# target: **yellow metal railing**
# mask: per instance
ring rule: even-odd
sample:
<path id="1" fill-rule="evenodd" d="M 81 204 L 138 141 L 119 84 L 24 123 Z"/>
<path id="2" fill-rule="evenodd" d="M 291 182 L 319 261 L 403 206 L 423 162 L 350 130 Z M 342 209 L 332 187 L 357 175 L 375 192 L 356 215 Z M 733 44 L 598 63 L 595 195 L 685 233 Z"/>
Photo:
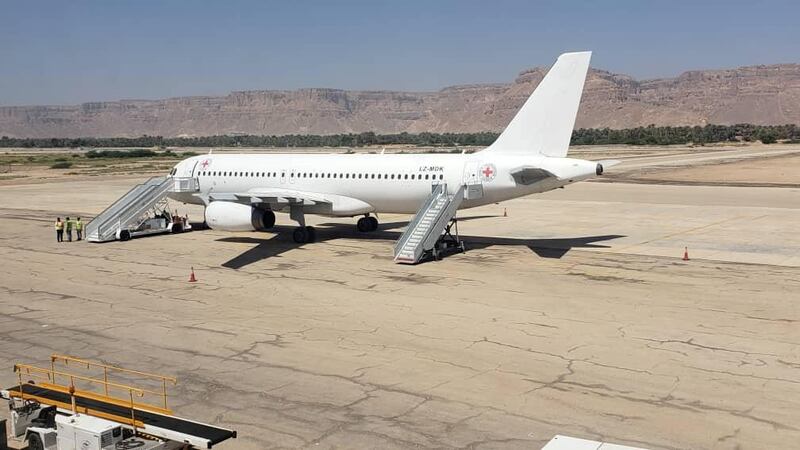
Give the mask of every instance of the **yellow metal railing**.
<path id="1" fill-rule="evenodd" d="M 161 384 L 161 391 L 157 391 L 141 387 L 121 385 L 117 384 L 117 386 L 123 386 L 132 388 L 141 393 L 140 398 L 147 394 L 158 395 L 161 399 L 161 405 L 165 410 L 169 410 L 167 399 L 167 383 L 177 384 L 178 380 L 173 377 L 119 367 L 75 357 L 74 356 L 54 354 L 50 356 L 50 371 L 53 376 L 53 384 L 59 384 L 55 381 L 55 377 L 61 373 L 56 371 L 56 363 L 61 363 L 66 367 L 72 364 L 72 366 L 84 367 L 88 370 L 97 369 L 102 369 L 103 373 L 103 381 L 92 379 L 91 383 L 102 384 L 106 396 L 110 396 L 108 388 L 116 383 L 109 382 L 109 373 L 117 373 L 134 376 L 156 381 Z"/>
<path id="2" fill-rule="evenodd" d="M 19 395 L 23 400 L 27 397 L 22 385 L 36 385 L 36 380 L 47 383 L 49 387 L 69 393 L 72 411 L 77 413 L 76 396 L 93 398 L 131 407 L 131 424 L 136 428 L 135 408 L 144 409 L 166 414 L 171 414 L 168 404 L 167 384 L 177 384 L 177 378 L 129 369 L 66 355 L 52 354 L 49 369 L 26 364 L 16 364 L 13 369 L 18 375 L 20 388 Z M 118 378 L 127 377 L 142 380 L 146 383 L 159 384 L 159 388 L 132 385 L 127 381 L 114 380 Z M 152 402 L 136 401 L 146 396 L 157 396 L 160 400 L 158 407 Z M 84 369 L 88 373 L 76 373 L 67 369 Z M 95 392 L 99 388 L 102 392 Z"/>
<path id="3" fill-rule="evenodd" d="M 26 396 L 22 385 L 29 384 L 34 380 L 23 381 L 23 374 L 27 377 L 41 380 L 45 380 L 50 384 L 58 386 L 55 380 L 55 376 L 60 376 L 69 380 L 69 385 L 63 385 L 66 389 L 70 396 L 71 408 L 73 412 L 77 412 L 76 393 L 81 393 L 76 388 L 75 381 L 87 382 L 91 384 L 103 384 L 107 393 L 111 388 L 128 392 L 129 404 L 131 412 L 131 424 L 135 426 L 136 422 L 135 417 L 135 407 L 140 406 L 134 399 L 136 397 L 143 397 L 146 391 L 135 387 L 97 379 L 72 373 L 57 371 L 53 369 L 47 369 L 25 364 L 15 364 L 14 370 L 18 375 L 19 381 L 20 397 L 24 400 Z M 120 398 L 116 398 L 106 394 L 110 399 L 115 399 L 118 403 L 122 403 Z"/>

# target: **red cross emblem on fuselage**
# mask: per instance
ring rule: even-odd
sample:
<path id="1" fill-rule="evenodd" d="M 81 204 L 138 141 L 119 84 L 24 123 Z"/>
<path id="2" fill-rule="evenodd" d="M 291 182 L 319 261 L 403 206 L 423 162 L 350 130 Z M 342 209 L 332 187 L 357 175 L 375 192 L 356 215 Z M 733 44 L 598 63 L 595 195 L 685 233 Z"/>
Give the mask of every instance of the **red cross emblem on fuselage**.
<path id="1" fill-rule="evenodd" d="M 483 181 L 487 182 L 491 181 L 495 178 L 496 172 L 495 166 L 490 163 L 483 165 L 479 171 L 480 177 Z"/>
<path id="2" fill-rule="evenodd" d="M 207 159 L 201 163 L 202 168 L 205 169 L 207 168 L 210 163 L 211 162 Z"/>

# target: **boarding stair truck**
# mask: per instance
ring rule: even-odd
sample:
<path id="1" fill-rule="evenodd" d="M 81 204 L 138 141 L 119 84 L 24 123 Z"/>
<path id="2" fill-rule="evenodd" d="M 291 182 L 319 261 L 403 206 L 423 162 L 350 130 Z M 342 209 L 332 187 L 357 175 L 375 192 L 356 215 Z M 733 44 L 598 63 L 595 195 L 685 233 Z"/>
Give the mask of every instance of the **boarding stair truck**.
<path id="1" fill-rule="evenodd" d="M 394 246 L 394 262 L 402 264 L 416 264 L 429 257 L 438 260 L 446 252 L 452 250 L 465 251 L 464 243 L 459 239 L 456 216 L 458 208 L 464 199 L 478 198 L 483 195 L 482 186 L 470 184 L 463 184 L 453 193 L 449 193 L 447 183 L 432 184 L 432 191 L 428 199 L 424 202 Z"/>
<path id="2" fill-rule="evenodd" d="M 48 368 L 22 364 L 14 365 L 19 384 L 0 391 L 0 396 L 9 403 L 11 440 L 27 441 L 29 450 L 124 450 L 128 449 L 161 450 L 210 448 L 237 435 L 235 431 L 174 416 L 167 403 L 167 386 L 177 383 L 175 378 L 95 362 L 70 356 L 53 354 Z"/>
<path id="3" fill-rule="evenodd" d="M 199 185 L 196 178 L 186 177 L 151 177 L 145 182 L 135 186 L 93 219 L 86 226 L 85 232 L 87 241 L 91 242 L 126 241 L 132 238 L 154 234 L 173 233 L 179 233 L 191 230 L 191 226 L 186 218 L 170 213 L 167 197 L 170 192 L 197 192 Z"/>

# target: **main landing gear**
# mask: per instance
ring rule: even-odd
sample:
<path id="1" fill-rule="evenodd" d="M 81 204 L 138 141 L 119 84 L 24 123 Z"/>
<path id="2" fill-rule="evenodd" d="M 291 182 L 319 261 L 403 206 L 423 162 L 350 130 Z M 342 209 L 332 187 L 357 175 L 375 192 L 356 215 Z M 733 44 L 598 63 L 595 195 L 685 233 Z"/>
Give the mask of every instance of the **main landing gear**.
<path id="1" fill-rule="evenodd" d="M 363 232 L 371 232 L 377 230 L 379 224 L 377 218 L 372 216 L 367 215 L 367 216 L 360 218 L 357 222 L 357 227 L 358 231 Z"/>
<path id="2" fill-rule="evenodd" d="M 297 221 L 300 226 L 296 228 L 293 233 L 293 239 L 295 243 L 301 244 L 314 242 L 316 237 L 315 229 L 313 227 L 305 225 L 304 213 L 301 205 L 290 205 L 290 219 Z"/>
<path id="3" fill-rule="evenodd" d="M 293 236 L 293 240 L 297 243 L 310 243 L 315 241 L 316 236 L 314 227 L 308 226 L 301 226 L 294 229 Z"/>

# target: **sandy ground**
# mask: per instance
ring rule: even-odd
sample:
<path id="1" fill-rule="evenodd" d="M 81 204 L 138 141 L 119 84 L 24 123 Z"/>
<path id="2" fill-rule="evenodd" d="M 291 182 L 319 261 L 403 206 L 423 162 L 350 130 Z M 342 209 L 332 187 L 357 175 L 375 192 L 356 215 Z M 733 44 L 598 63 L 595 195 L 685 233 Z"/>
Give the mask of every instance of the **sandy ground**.
<path id="1" fill-rule="evenodd" d="M 654 184 L 658 183 L 708 185 L 800 187 L 800 145 L 750 145 L 746 146 L 692 149 L 680 148 L 662 148 L 660 153 L 654 150 L 647 154 L 628 156 L 624 153 L 620 156 L 616 156 L 613 149 L 595 150 L 602 152 L 596 155 L 588 154 L 581 156 L 590 159 L 600 159 L 611 156 L 619 158 L 623 163 L 610 169 L 608 176 L 603 181 L 618 181 Z"/>
<path id="2" fill-rule="evenodd" d="M 675 170 L 664 170 L 644 175 L 639 179 L 657 181 L 667 181 L 683 183 L 706 183 L 710 181 L 727 184 L 767 184 L 800 186 L 800 156 L 793 155 L 759 159 L 754 161 L 748 160 L 734 162 L 726 164 L 715 165 L 711 167 L 705 166 L 692 167 Z"/>
<path id="3" fill-rule="evenodd" d="M 379 233 L 357 234 L 351 220 L 314 219 L 320 242 L 302 246 L 290 242 L 291 224 L 282 216 L 275 233 L 225 233 L 212 230 L 108 244 L 54 243 L 51 216 L 96 213 L 130 187 L 130 179 L 100 179 L 2 187 L 0 194 L 0 383 L 12 384 L 14 362 L 46 363 L 51 352 L 70 353 L 179 377 L 171 402 L 179 415 L 236 429 L 240 437 L 219 448 L 256 449 L 277 447 L 350 448 L 462 447 L 477 448 L 539 448 L 556 433 L 652 448 L 789 448 L 800 439 L 800 309 L 799 190 L 790 188 L 649 185 L 618 183 L 582 183 L 566 189 L 463 212 L 459 227 L 469 250 L 434 263 L 402 267 L 391 262 L 391 247 L 409 217 L 384 215 Z M 186 283 L 190 266 L 194 266 L 200 282 Z M 681 262 L 684 245 L 689 247 L 692 261 Z"/>

